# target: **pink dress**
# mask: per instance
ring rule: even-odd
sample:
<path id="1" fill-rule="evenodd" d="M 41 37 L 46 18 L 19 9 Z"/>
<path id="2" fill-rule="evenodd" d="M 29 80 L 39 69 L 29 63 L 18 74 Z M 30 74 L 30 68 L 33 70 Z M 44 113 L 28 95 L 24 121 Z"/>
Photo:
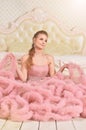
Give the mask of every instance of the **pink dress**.
<path id="1" fill-rule="evenodd" d="M 29 76 L 29 80 L 38 80 L 45 79 L 43 78 L 50 76 L 48 74 L 49 70 L 48 65 L 33 65 L 30 70 L 28 74 Z"/>
<path id="2" fill-rule="evenodd" d="M 40 65 L 33 65 L 30 70 L 29 73 L 29 79 L 27 83 L 20 82 L 20 81 L 15 79 L 16 66 L 15 63 L 16 60 L 13 54 L 8 54 L 0 63 L 0 118 L 9 119 L 16 121 L 24 121 L 32 119 L 35 120 L 39 120 L 43 121 L 50 120 L 69 120 L 69 119 L 81 116 L 86 117 L 86 102 L 83 103 L 82 98 L 83 100 L 84 95 L 86 95 L 86 77 L 80 69 L 80 67 L 74 64 L 69 64 L 69 66 L 70 72 L 69 77 L 65 78 L 65 76 L 61 73 L 56 73 L 56 75 L 50 78 L 48 73 L 49 71 L 48 65 L 38 66 Z M 75 83 L 73 79 L 74 78 L 76 77 L 72 76 L 75 74 L 73 70 L 73 69 L 77 68 L 80 72 L 81 72 L 79 77 L 78 78 L 80 82 Z M 10 71 L 5 70 L 4 67 L 8 62 L 9 64 L 9 58 L 10 60 L 11 66 L 9 70 Z"/>

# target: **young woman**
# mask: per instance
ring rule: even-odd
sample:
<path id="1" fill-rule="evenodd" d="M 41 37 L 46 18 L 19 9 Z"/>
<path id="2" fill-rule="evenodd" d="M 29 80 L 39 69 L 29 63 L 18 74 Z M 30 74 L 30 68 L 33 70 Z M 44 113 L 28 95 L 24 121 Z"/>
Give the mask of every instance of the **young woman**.
<path id="1" fill-rule="evenodd" d="M 32 47 L 29 51 L 28 55 L 23 56 L 22 60 L 22 64 L 21 71 L 17 66 L 17 72 L 19 76 L 22 81 L 27 81 L 30 77 L 34 76 L 32 77 L 38 77 L 53 76 L 55 73 L 54 60 L 52 56 L 44 53 L 44 50 L 47 43 L 48 37 L 48 35 L 46 31 L 42 30 L 37 32 L 36 32 L 33 37 L 33 42 Z"/>
<path id="2" fill-rule="evenodd" d="M 26 81 L 30 79 L 31 78 L 40 78 L 48 76 L 54 76 L 55 72 L 55 67 L 54 60 L 53 56 L 46 54 L 45 54 L 44 50 L 46 46 L 48 39 L 48 33 L 46 31 L 42 30 L 37 32 L 36 32 L 33 37 L 33 42 L 32 47 L 29 51 L 28 55 L 26 55 L 22 58 L 22 62 L 21 71 L 17 66 L 17 72 L 21 80 L 25 82 Z M 65 65 L 58 71 L 63 71 L 64 69 L 64 68 L 68 67 Z"/>

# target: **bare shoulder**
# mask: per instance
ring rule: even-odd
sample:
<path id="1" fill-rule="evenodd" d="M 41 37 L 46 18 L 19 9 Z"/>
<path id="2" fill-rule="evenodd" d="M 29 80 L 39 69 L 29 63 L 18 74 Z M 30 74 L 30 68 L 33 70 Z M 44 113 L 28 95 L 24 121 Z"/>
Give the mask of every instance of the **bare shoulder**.
<path id="1" fill-rule="evenodd" d="M 45 54 L 46 56 L 49 60 L 53 60 L 55 58 L 51 55 L 47 54 Z"/>
<path id="2" fill-rule="evenodd" d="M 48 62 L 49 64 L 54 63 L 54 57 L 52 55 L 46 54 L 46 56 L 48 60 Z"/>

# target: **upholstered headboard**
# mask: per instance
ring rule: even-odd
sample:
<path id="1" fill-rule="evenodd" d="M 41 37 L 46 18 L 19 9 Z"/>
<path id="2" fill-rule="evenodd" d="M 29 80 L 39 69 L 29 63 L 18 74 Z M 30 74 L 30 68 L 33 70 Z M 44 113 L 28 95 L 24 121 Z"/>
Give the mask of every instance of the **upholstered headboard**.
<path id="1" fill-rule="evenodd" d="M 33 9 L 31 12 L 27 12 L 23 15 L 17 18 L 15 21 L 8 23 L 8 25 L 4 26 L 0 26 L 0 51 L 3 52 L 20 52 L 25 53 L 23 52 L 28 52 L 28 51 L 31 46 L 32 42 L 32 38 L 35 32 L 42 29 L 47 31 L 49 35 L 49 38 L 47 46 L 45 51 L 46 51 L 51 54 L 56 55 L 69 55 L 78 54 L 82 55 L 82 51 L 85 43 L 84 40 L 84 36 L 81 34 L 76 35 L 72 36 L 65 34 L 60 28 L 58 22 L 55 18 L 55 17 L 50 15 L 50 14 L 43 10 L 39 8 L 35 8 L 37 9 Z"/>

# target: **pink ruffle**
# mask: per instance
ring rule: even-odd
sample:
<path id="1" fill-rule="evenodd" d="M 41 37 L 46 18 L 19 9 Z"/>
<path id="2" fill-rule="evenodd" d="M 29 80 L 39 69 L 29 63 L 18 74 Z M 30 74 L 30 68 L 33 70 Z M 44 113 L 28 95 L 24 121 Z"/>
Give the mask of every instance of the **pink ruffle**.
<path id="1" fill-rule="evenodd" d="M 15 79 L 16 69 L 16 60 L 13 54 L 9 54 L 5 56 L 5 57 L 0 63 L 0 118 L 9 119 L 16 121 L 24 121 L 32 119 L 35 120 L 39 120 L 43 121 L 50 120 L 69 120 L 69 119 L 82 116 L 82 117 L 86 117 L 86 97 L 85 99 L 86 91 L 86 76 L 82 70 L 78 65 L 72 63 L 68 64 L 69 75 L 67 76 L 66 76 L 59 72 L 53 77 L 47 77 L 39 81 L 40 82 L 32 81 L 25 83 Z M 10 68 L 6 70 L 4 68 L 7 63 L 10 60 L 9 64 Z M 76 76 L 74 80 L 74 72 L 76 68 L 78 75 Z"/>

